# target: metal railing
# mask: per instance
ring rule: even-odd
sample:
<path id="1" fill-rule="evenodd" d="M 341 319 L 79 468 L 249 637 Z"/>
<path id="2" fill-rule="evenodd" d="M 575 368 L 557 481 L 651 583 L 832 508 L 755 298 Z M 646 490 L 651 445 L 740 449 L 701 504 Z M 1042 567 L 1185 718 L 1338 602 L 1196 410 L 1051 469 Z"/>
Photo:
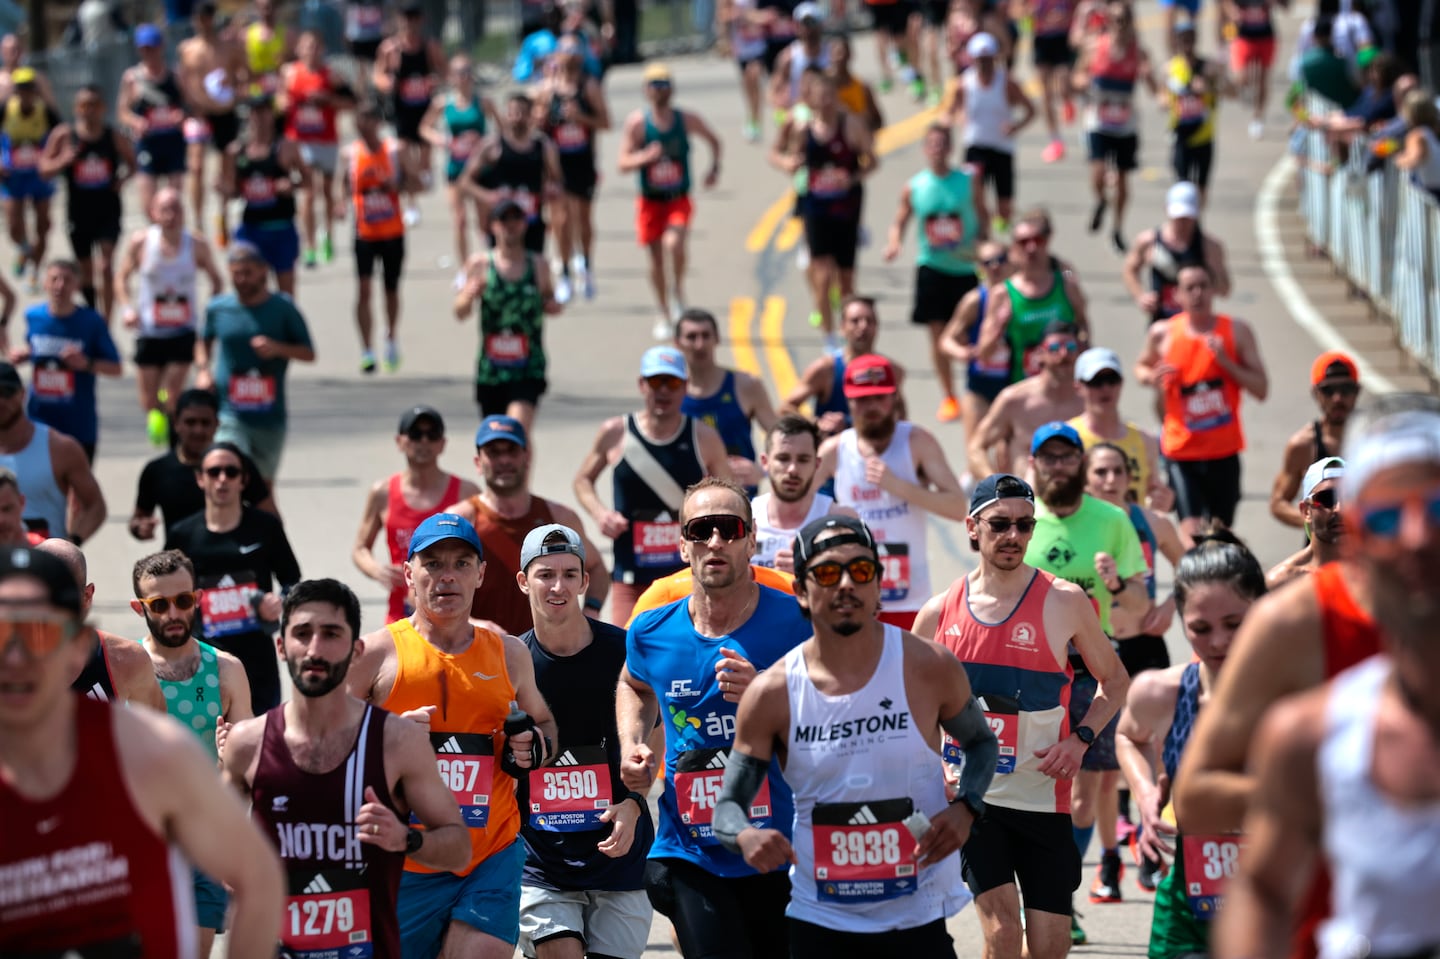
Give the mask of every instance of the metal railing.
<path id="1" fill-rule="evenodd" d="M 1440 378 L 1440 205 L 1434 196 L 1387 160 L 1379 161 L 1373 144 L 1361 136 L 1346 146 L 1336 146 L 1321 130 L 1305 132 L 1300 152 L 1300 212 L 1309 244 L 1323 252 L 1355 292 L 1365 297 L 1373 309 L 1391 321 L 1398 344 L 1434 379 Z M 1324 116 L 1338 109 L 1334 103 L 1311 93 L 1305 103 L 1310 116 Z"/>

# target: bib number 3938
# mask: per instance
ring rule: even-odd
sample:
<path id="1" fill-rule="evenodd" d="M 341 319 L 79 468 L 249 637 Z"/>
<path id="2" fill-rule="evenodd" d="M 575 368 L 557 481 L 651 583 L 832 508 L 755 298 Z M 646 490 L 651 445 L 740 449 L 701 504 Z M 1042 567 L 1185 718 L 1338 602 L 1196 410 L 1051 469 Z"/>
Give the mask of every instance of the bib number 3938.
<path id="1" fill-rule="evenodd" d="M 1187 899 L 1195 916 L 1202 920 L 1214 919 L 1221 907 L 1224 884 L 1235 875 L 1242 846 L 1242 837 L 1235 835 L 1186 836 L 1182 840 Z"/>
<path id="2" fill-rule="evenodd" d="M 677 757 L 674 784 L 677 812 L 691 839 L 700 845 L 715 845 L 719 842 L 714 835 L 712 825 L 715 808 L 719 798 L 729 752 L 727 748 L 693 750 L 682 753 Z M 768 777 L 752 801 L 749 811 L 751 823 L 758 828 L 768 828 L 771 824 L 771 797 Z"/>
<path id="3" fill-rule="evenodd" d="M 431 732 L 430 739 L 436 753 L 437 767 L 443 782 L 449 787 L 457 802 L 465 825 L 469 828 L 483 828 L 488 824 L 489 802 L 493 783 L 494 763 L 494 748 L 492 736 L 481 734 Z M 411 823 L 417 821 L 412 812 Z"/>
<path id="4" fill-rule="evenodd" d="M 287 898 L 281 936 L 282 954 L 291 959 L 369 959 L 374 953 L 369 897 L 363 875 L 349 870 L 338 869 L 312 873 L 292 874 L 290 892 Z"/>
<path id="5" fill-rule="evenodd" d="M 611 805 L 611 782 L 608 761 L 603 745 L 568 747 L 552 766 L 531 771 L 529 775 L 529 806 L 531 826 L 539 830 L 565 832 L 598 829 L 601 825 L 600 818 Z"/>
<path id="6" fill-rule="evenodd" d="M 856 803 L 816 804 L 813 811 L 814 871 L 817 897 L 823 901 L 850 903 L 876 902 L 913 894 L 917 888 L 916 865 L 912 857 L 917 843 L 902 821 L 913 812 L 913 802 L 905 798 Z"/>

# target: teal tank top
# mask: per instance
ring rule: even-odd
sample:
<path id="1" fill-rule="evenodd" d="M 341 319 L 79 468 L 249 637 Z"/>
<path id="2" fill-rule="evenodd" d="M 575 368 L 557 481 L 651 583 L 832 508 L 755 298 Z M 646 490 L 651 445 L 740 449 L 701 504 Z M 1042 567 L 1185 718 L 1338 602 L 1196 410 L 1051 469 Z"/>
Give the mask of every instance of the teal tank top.
<path id="1" fill-rule="evenodd" d="M 446 98 L 443 111 L 444 120 L 451 139 L 447 160 L 447 177 L 451 182 L 460 174 L 470 154 L 486 131 L 486 119 L 481 109 L 479 97 L 473 97 L 466 108 L 457 107 L 455 97 L 452 93 Z"/>
<path id="2" fill-rule="evenodd" d="M 222 713 L 222 703 L 218 659 L 215 649 L 206 643 L 197 641 L 200 651 L 200 666 L 189 679 L 177 682 L 159 680 L 168 713 L 181 724 L 195 733 L 210 756 L 218 762 L 218 754 L 215 742 L 216 725 Z"/>
<path id="3" fill-rule="evenodd" d="M 662 145 L 663 157 L 639 170 L 639 185 L 643 198 L 655 200 L 669 200 L 688 195 L 691 189 L 690 167 L 689 162 L 690 146 L 683 115 L 680 110 L 673 110 L 673 120 L 669 129 L 663 132 L 655 127 L 652 112 L 645 113 L 644 145 L 657 142 Z"/>
<path id="4" fill-rule="evenodd" d="M 911 204 L 918 222 L 918 248 L 917 264 L 949 275 L 975 275 L 975 241 L 978 231 L 978 220 L 973 201 L 971 175 L 962 169 L 951 169 L 943 179 L 927 169 L 916 174 L 909 181 Z"/>

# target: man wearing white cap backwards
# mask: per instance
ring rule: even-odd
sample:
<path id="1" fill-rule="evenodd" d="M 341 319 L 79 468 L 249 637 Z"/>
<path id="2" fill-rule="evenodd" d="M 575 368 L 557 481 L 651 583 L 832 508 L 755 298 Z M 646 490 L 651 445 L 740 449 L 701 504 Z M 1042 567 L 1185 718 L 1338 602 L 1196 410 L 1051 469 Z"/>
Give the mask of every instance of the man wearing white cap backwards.
<path id="1" fill-rule="evenodd" d="M 1179 271 L 1186 266 L 1201 264 L 1208 266 L 1214 278 L 1215 296 L 1228 296 L 1231 288 L 1224 247 L 1219 240 L 1201 230 L 1198 221 L 1201 203 L 1201 193 L 1193 183 L 1182 181 L 1171 186 L 1166 195 L 1166 220 L 1160 226 L 1142 231 L 1133 241 L 1124 266 L 1123 279 L 1127 290 L 1150 322 L 1166 319 L 1182 311 L 1176 296 Z"/>
<path id="2" fill-rule="evenodd" d="M 1273 590 L 1291 579 L 1312 573 L 1327 563 L 1339 560 L 1342 554 L 1341 538 L 1346 531 L 1340 499 L 1339 483 L 1345 472 L 1345 461 L 1339 457 L 1327 457 L 1312 464 L 1304 474 L 1301 499 L 1298 506 L 1310 542 L 1302 549 L 1271 569 L 1266 575 L 1267 587 Z"/>
<path id="3" fill-rule="evenodd" d="M 1000 45 L 990 33 L 977 33 L 969 39 L 965 51 L 972 64 L 958 79 L 948 118 L 950 128 L 959 130 L 966 164 L 978 171 L 986 185 L 995 191 L 997 231 L 1007 228 L 1012 213 L 1015 188 L 1014 150 L 1016 134 L 1034 119 L 1036 111 L 1033 103 L 999 61 Z"/>
<path id="4" fill-rule="evenodd" d="M 1378 652 L 1382 644 L 1412 646 L 1415 636 L 1433 634 L 1440 598 L 1434 587 L 1440 554 L 1440 400 L 1416 393 L 1377 398 L 1349 435 L 1345 451 L 1342 506 L 1354 520 L 1340 561 L 1332 562 L 1264 597 L 1253 607 L 1233 642 L 1224 673 L 1191 735 L 1176 783 L 1175 810 L 1183 829 L 1194 834 L 1247 831 L 1251 861 L 1264 870 L 1249 867 L 1243 890 L 1233 885 L 1224 911 L 1246 910 L 1241 924 L 1250 928 L 1256 917 L 1238 898 L 1251 902 L 1255 887 L 1274 890 L 1275 927 L 1290 930 L 1314 953 L 1310 938 L 1329 911 L 1328 881 L 1315 881 L 1303 906 L 1295 904 L 1290 886 L 1273 886 L 1274 841 L 1289 832 L 1278 833 L 1273 819 L 1277 798 L 1258 795 L 1255 774 L 1246 771 L 1252 743 L 1266 710 L 1280 698 L 1312 688 Z M 1299 863 L 1302 843 L 1286 859 L 1284 870 L 1290 883 L 1308 870 L 1309 855 Z M 1245 812 L 1261 801 L 1267 814 L 1245 826 Z M 1318 719 L 1313 733 L 1294 730 L 1300 742 L 1311 738 L 1325 727 Z M 1305 828 L 1304 809 L 1296 809 L 1294 826 Z M 1376 942 L 1374 956 L 1396 953 Z M 1252 955 L 1282 952 L 1278 948 L 1249 950 Z M 1365 805 L 1372 811 L 1387 804 L 1373 801 Z M 1431 769 L 1433 759 L 1413 766 Z M 1400 846 L 1381 845 L 1388 851 L 1398 853 Z M 1219 942 L 1233 943 L 1228 930 Z M 1408 876 L 1406 867 L 1393 875 Z"/>

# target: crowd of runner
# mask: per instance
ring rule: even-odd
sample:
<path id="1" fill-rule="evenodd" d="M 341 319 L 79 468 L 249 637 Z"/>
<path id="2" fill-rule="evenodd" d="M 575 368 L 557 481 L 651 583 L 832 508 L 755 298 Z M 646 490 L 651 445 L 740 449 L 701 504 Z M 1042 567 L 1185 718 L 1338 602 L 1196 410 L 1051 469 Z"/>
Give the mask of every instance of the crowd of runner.
<path id="1" fill-rule="evenodd" d="M 742 135 L 793 185 L 812 322 L 826 343 L 787 397 L 718 360 L 722 324 L 685 293 L 697 189 L 716 185 L 729 136 L 676 102 L 684 71 L 658 62 L 642 68 L 645 106 L 612 123 L 603 70 L 609 12 L 568 3 L 525 46 L 527 84 L 487 97 L 467 56 L 445 59 L 418 6 L 348 0 L 344 52 L 287 25 L 271 0 L 231 19 L 203 0 L 173 56 L 159 27 L 141 25 L 113 114 L 96 87 L 80 88 L 63 121 L 46 78 L 0 41 L 0 186 L 20 279 L 35 302 L 0 346 L 0 955 L 101 957 L 208 956 L 220 932 L 235 957 L 639 959 L 658 911 L 686 958 L 955 956 L 946 921 L 973 901 L 989 959 L 1058 959 L 1086 939 L 1074 901 L 1123 902 L 1127 858 L 1153 909 L 1149 957 L 1419 957 L 1440 950 L 1440 797 L 1434 571 L 1440 561 L 1440 400 L 1413 394 L 1361 397 L 1361 363 L 1338 350 L 1315 357 L 1307 384 L 1271 383 L 1252 324 L 1220 310 L 1233 285 L 1222 240 L 1202 228 L 1221 98 L 1247 96 L 1261 138 L 1276 29 L 1270 0 L 1224 2 L 1215 20 L 1228 65 L 1198 55 L 1198 1 L 1167 3 L 1165 59 L 1151 59 L 1126 0 L 1033 0 L 1010 9 L 975 0 L 868 1 L 882 70 L 875 88 L 851 71 L 853 48 L 830 7 L 784 0 L 726 0 L 716 18 L 746 106 Z M 288 437 L 287 372 L 317 355 L 296 284 L 352 251 L 360 374 L 399 370 L 407 240 L 444 168 L 456 320 L 478 319 L 473 480 L 442 469 L 448 423 L 428 404 L 396 410 L 401 469 L 369 486 L 351 553 L 355 568 L 389 592 L 385 623 L 365 627 L 351 586 L 303 576 L 273 495 Z M 619 170 L 637 179 L 635 234 L 648 264 L 656 344 L 638 357 L 635 410 L 601 422 L 573 474 L 574 508 L 531 492 L 547 371 L 546 318 L 599 296 L 594 215 L 602 133 L 612 129 Z M 903 184 L 880 255 L 914 260 L 910 320 L 927 330 L 945 434 L 916 422 L 901 366 L 878 345 L 879 306 L 856 282 L 867 182 L 880 163 L 881 102 L 897 81 L 928 115 L 918 169 Z M 108 516 L 93 466 L 101 436 L 96 378 L 126 373 L 110 327 L 116 314 L 134 334 L 138 397 L 157 456 L 139 474 L 128 533 L 146 546 L 130 577 L 139 642 L 87 625 L 94 595 L 83 547 Z M 1048 130 L 1043 162 L 1063 163 L 1070 132 L 1086 146 L 1092 235 L 1106 229 L 1145 334 L 1133 367 L 1094 336 L 1086 292 L 1045 209 L 1017 207 L 1017 134 L 1038 119 Z M 1306 391 L 1317 409 L 1286 444 L 1268 506 L 1302 548 L 1267 572 L 1234 527 L 1242 492 L 1243 400 Z M 1167 110 L 1174 170 L 1157 226 L 1128 233 L 1128 175 L 1137 168 L 1140 86 Z M 936 520 L 962 526 L 977 565 L 950 584 L 934 575 L 930 537 Z M 54 180 L 65 180 L 70 259 L 47 247 Z M 1310 27 L 1301 75 L 1326 54 L 1347 70 L 1325 15 Z M 1125 383 L 1152 391 L 1157 430 L 1120 414 Z M 1037 87 L 1017 81 L 1016 50 L 1030 50 Z M 20 299 L 0 278 L 0 331 Z M 1177 623 L 1190 651 L 1173 664 L 1166 636 Z M 373 323 L 376 266 L 383 282 L 384 334 Z M 148 222 L 124 236 L 122 196 Z M 1099 866 L 1087 885 L 1081 866 L 1098 834 Z"/>

